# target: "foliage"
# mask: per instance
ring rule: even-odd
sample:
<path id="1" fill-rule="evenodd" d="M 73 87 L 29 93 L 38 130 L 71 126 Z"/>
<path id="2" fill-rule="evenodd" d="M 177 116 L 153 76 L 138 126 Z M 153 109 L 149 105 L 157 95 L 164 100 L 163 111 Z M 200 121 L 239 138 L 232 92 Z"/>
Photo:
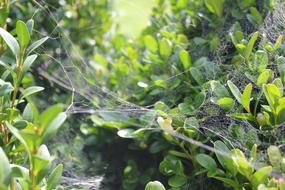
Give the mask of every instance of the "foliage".
<path id="1" fill-rule="evenodd" d="M 158 0 L 152 12 L 151 22 L 134 41 L 129 39 L 112 26 L 111 13 L 111 3 L 105 0 L 91 1 L 64 1 L 64 7 L 57 1 L 49 0 L 55 8 L 52 12 L 64 16 L 59 23 L 51 23 L 47 17 L 35 17 L 35 23 L 39 30 L 51 33 L 58 24 L 62 26 L 57 35 L 64 34 L 77 45 L 72 45 L 62 40 L 59 44 L 47 42 L 47 47 L 56 55 L 55 48 L 59 45 L 71 53 L 70 58 L 82 69 L 81 57 L 77 54 L 83 55 L 94 72 L 90 72 L 89 68 L 83 68 L 84 78 L 91 84 L 103 87 L 119 95 L 123 100 L 152 110 L 128 118 L 122 113 L 114 113 L 108 114 L 101 112 L 88 116 L 89 121 L 81 125 L 80 130 L 86 138 L 86 150 L 92 159 L 97 156 L 93 149 L 102 150 L 102 156 L 108 148 L 115 156 L 109 159 L 120 157 L 120 173 L 116 179 L 120 181 L 118 189 L 141 189 L 145 186 L 145 190 L 188 189 L 190 184 L 192 189 L 284 189 L 284 156 L 281 149 L 284 136 L 282 129 L 285 122 L 285 99 L 284 94 L 285 72 L 284 44 L 281 36 L 273 41 L 258 31 L 265 17 L 274 7 L 275 0 L 168 0 Z M 62 105 L 56 105 L 46 110 L 39 116 L 29 96 L 44 89 L 40 87 L 21 87 L 22 78 L 37 57 L 31 54 L 35 48 L 45 42 L 48 38 L 43 38 L 29 46 L 33 22 L 17 21 L 16 28 L 10 34 L 5 32 L 6 24 L 0 21 L 2 41 L 0 48 L 1 54 L 8 47 L 13 54 L 17 64 L 10 64 L 3 58 L 4 78 L 1 82 L 3 102 L 3 151 L 0 151 L 4 167 L 9 162 L 23 166 L 28 163 L 32 166 L 26 170 L 29 174 L 25 179 L 23 175 L 11 176 L 18 181 L 24 180 L 35 189 L 43 185 L 52 190 L 60 175 L 63 166 L 56 167 L 52 173 L 46 170 L 51 161 L 50 159 L 42 165 L 35 163 L 40 159 L 38 151 L 48 151 L 44 144 L 52 136 L 66 117 L 62 110 Z M 30 2 L 24 2 L 26 9 L 20 9 L 18 3 L 11 13 L 21 17 L 34 13 L 36 5 Z M 10 176 L 0 176 L 4 185 L 15 183 Z M 101 98 L 94 93 L 93 107 L 100 104 Z M 213 118 L 223 119 L 231 122 L 210 123 Z M 13 165 L 6 168 L 7 174 L 15 170 Z M 35 179 L 35 172 L 41 172 L 42 179 Z M 23 157 L 18 157 L 15 153 L 24 151 Z M 5 6 L 0 15 L 9 12 Z M 12 57 L 6 50 L 3 57 Z M 54 67 L 46 72 L 51 73 L 58 68 Z M 30 103 L 24 106 L 24 99 Z M 43 180 L 49 173 L 50 177 Z M 118 139 L 115 134 L 124 139 Z M 143 164 L 142 157 L 146 160 Z"/>
<path id="2" fill-rule="evenodd" d="M 60 164 L 55 167 L 52 164 L 53 159 L 48 150 L 46 144 L 59 128 L 66 118 L 66 114 L 62 112 L 64 107 L 60 104 L 52 106 L 45 110 L 40 115 L 31 96 L 45 89 L 38 86 L 30 86 L 24 87 L 22 82 L 31 66 L 39 55 L 32 53 L 47 40 L 47 37 L 31 43 L 31 37 L 33 29 L 33 19 L 25 23 L 19 19 L 16 24 L 16 28 L 9 33 L 4 28 L 0 28 L 0 36 L 3 41 L 0 47 L 5 47 L 4 42 L 10 50 L 3 51 L 1 57 L 1 69 L 2 73 L 0 82 L 1 87 L 0 100 L 1 109 L 0 154 L 0 166 L 1 164 L 0 185 L 1 189 L 19 189 L 34 190 L 43 188 L 51 190 L 55 188 L 60 179 L 64 167 Z"/>

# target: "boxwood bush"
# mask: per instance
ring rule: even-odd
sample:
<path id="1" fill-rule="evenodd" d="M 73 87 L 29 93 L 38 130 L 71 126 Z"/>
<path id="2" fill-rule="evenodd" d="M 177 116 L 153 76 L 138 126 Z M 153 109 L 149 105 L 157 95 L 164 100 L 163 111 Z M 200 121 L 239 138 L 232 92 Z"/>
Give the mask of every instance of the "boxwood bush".
<path id="1" fill-rule="evenodd" d="M 77 2 L 65 1 L 64 6 L 51 0 L 46 5 L 55 5 L 52 14 L 70 13 L 61 20 L 61 29 L 55 31 L 59 34 L 65 33 L 65 37 L 57 43 L 47 42 L 46 49 L 56 54 L 55 48 L 65 39 L 70 39 L 76 44 L 76 48 L 93 70 L 88 72 L 80 58 L 75 53 L 62 58 L 63 61 L 73 60 L 78 68 L 83 68 L 82 73 L 90 86 L 95 85 L 102 88 L 96 93 L 91 93 L 94 107 L 110 97 L 100 97 L 101 89 L 107 89 L 127 103 L 118 109 L 112 110 L 114 102 L 103 106 L 111 106 L 111 112 L 106 114 L 103 110 L 88 115 L 88 120 L 79 127 L 86 141 L 85 151 L 91 160 L 98 158 L 99 153 L 112 165 L 105 177 L 116 176 L 113 184 L 116 189 L 134 190 L 139 189 L 153 190 L 174 189 L 233 189 L 237 190 L 250 189 L 264 190 L 285 188 L 284 175 L 284 160 L 283 149 L 284 145 L 285 101 L 284 97 L 285 69 L 284 47 L 281 27 L 273 30 L 275 24 L 282 24 L 282 16 L 274 16 L 276 9 L 283 11 L 284 1 L 269 0 L 157 0 L 150 19 L 150 24 L 134 39 L 122 34 L 112 27 L 111 10 L 112 6 L 111 1 L 100 0 L 91 2 L 82 0 Z M 42 158 L 48 155 L 45 143 L 65 119 L 66 116 L 61 105 L 51 106 L 39 116 L 32 101 L 28 96 L 43 89 L 39 87 L 27 87 L 21 83 L 24 75 L 28 70 L 25 65 L 30 65 L 37 55 L 30 55 L 35 46 L 44 42 L 48 38 L 44 38 L 29 47 L 33 21 L 14 21 L 7 33 L 6 19 L 0 19 L 1 34 L 0 48 L 3 71 L 3 78 L 1 148 L 3 175 L 0 180 L 4 189 L 12 189 L 18 186 L 24 189 L 54 188 L 62 169 L 61 164 L 50 174 L 49 169 L 51 159 Z M 29 2 L 23 2 L 11 8 L 12 14 L 24 19 L 31 16 L 38 4 Z M 52 31 L 57 23 L 49 22 L 50 17 L 35 17 L 35 25 L 44 31 Z M 7 17 L 10 7 L 4 4 L 0 14 Z M 73 53 L 74 45 L 68 43 L 63 45 L 65 50 Z M 46 72 L 50 76 L 59 67 L 54 67 Z M 99 26 L 98 28 L 87 30 L 90 25 Z M 124 106 L 134 109 L 125 113 Z M 37 160 L 45 160 L 44 164 L 36 164 Z M 28 175 L 19 174 L 20 169 L 25 171 Z M 31 167 L 24 169 L 28 162 Z M 57 113 L 51 118 L 49 113 Z M 30 102 L 24 107 L 25 101 Z"/>

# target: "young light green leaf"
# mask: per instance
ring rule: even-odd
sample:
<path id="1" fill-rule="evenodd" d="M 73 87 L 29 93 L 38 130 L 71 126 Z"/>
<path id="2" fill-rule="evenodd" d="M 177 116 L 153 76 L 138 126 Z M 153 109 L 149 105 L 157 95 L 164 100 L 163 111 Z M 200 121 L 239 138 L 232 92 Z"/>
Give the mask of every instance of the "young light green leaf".
<path id="1" fill-rule="evenodd" d="M 252 52 L 254 45 L 258 37 L 259 33 L 257 32 L 255 32 L 250 39 L 247 45 L 245 50 L 245 54 L 244 56 L 247 63 L 249 63 L 250 59 L 250 56 Z"/>
<path id="2" fill-rule="evenodd" d="M 150 51 L 155 52 L 158 50 L 158 44 L 155 38 L 150 35 L 148 35 L 144 37 L 144 42 L 146 46 Z"/>
<path id="3" fill-rule="evenodd" d="M 151 182 L 150 182 L 146 185 L 145 190 L 165 190 L 164 186 L 158 181 L 153 181 Z"/>
<path id="4" fill-rule="evenodd" d="M 19 43 L 22 49 L 26 48 L 30 41 L 30 34 L 28 29 L 25 23 L 24 22 L 19 20 L 18 22 L 17 20 L 16 27 L 16 31 L 18 38 Z"/>
<path id="5" fill-rule="evenodd" d="M 234 100 L 231 98 L 226 97 L 218 99 L 217 104 L 223 108 L 223 109 L 227 110 L 231 110 L 233 108 L 234 104 Z"/>
<path id="6" fill-rule="evenodd" d="M 190 68 L 191 64 L 191 57 L 190 57 L 188 52 L 185 50 L 181 50 L 179 54 L 180 58 L 181 63 L 182 62 L 184 69 L 184 70 L 188 70 Z"/>
<path id="7" fill-rule="evenodd" d="M 257 188 L 259 184 L 265 184 L 266 182 L 266 181 L 270 175 L 272 170 L 272 167 L 271 166 L 267 166 L 262 168 L 261 168 L 256 171 L 253 175 L 251 181 L 251 183 L 254 189 L 256 189 Z"/>
<path id="8" fill-rule="evenodd" d="M 2 28 L 0 26 L 0 35 L 4 40 L 16 58 L 18 59 L 20 51 L 20 49 L 19 45 L 17 41 L 12 35 Z"/>
<path id="9" fill-rule="evenodd" d="M 252 84 L 250 84 L 252 83 L 248 84 L 245 88 L 241 97 L 241 102 L 243 106 L 248 113 L 250 113 L 250 103 L 252 88 Z"/>
<path id="10" fill-rule="evenodd" d="M 265 69 L 258 77 L 257 82 L 256 84 L 260 86 L 262 86 L 262 85 L 267 83 L 270 79 L 272 75 L 272 71 L 269 69 Z"/>
<path id="11" fill-rule="evenodd" d="M 160 41 L 159 46 L 160 54 L 163 58 L 167 59 L 170 55 L 172 51 L 172 44 L 168 39 L 164 38 Z"/>
<path id="12" fill-rule="evenodd" d="M 241 103 L 241 96 L 242 96 L 238 88 L 232 81 L 228 80 L 227 83 L 232 93 L 238 102 Z"/>
<path id="13" fill-rule="evenodd" d="M 50 190 L 54 189 L 59 182 L 62 175 L 63 169 L 63 165 L 61 164 L 59 164 L 52 172 L 48 178 L 47 185 L 47 189 L 45 190 Z"/>

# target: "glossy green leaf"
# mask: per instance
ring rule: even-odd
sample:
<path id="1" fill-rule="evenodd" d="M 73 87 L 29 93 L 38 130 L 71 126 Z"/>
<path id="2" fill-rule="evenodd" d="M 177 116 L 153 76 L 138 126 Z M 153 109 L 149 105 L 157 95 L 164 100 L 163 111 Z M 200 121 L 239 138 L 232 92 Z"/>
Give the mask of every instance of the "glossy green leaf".
<path id="1" fill-rule="evenodd" d="M 23 99 L 31 95 L 44 90 L 44 89 L 43 87 L 35 86 L 31 86 L 33 87 L 29 87 L 25 89 L 22 91 L 22 95 L 20 99 Z"/>
<path id="2" fill-rule="evenodd" d="M 182 62 L 184 69 L 184 70 L 188 70 L 191 66 L 192 62 L 191 64 L 191 57 L 190 57 L 188 52 L 185 50 L 181 50 L 179 54 L 180 60 Z"/>
<path id="3" fill-rule="evenodd" d="M 49 37 L 45 37 L 41 39 L 37 41 L 36 41 L 33 43 L 28 47 L 26 53 L 27 51 L 27 55 L 29 55 L 36 49 L 40 46 L 46 41 L 50 38 Z"/>
<path id="4" fill-rule="evenodd" d="M 63 113 L 60 113 L 48 124 L 43 133 L 43 142 L 47 142 L 55 133 L 56 135 L 57 130 L 59 129 L 66 119 L 67 117 L 66 113 L 62 112 Z"/>
<path id="5" fill-rule="evenodd" d="M 251 121 L 255 121 L 255 120 L 254 116 L 250 113 L 234 113 L 232 114 L 228 114 L 229 117 L 231 117 L 239 119 L 245 119 Z"/>
<path id="6" fill-rule="evenodd" d="M 254 60 L 259 73 L 263 72 L 267 67 L 268 63 L 269 65 L 269 60 L 267 52 L 266 52 L 262 50 L 258 50 L 255 54 Z"/>
<path id="7" fill-rule="evenodd" d="M 25 47 L 29 44 L 30 40 L 30 34 L 28 28 L 24 22 L 19 20 L 18 22 L 17 20 L 16 27 L 16 31 L 19 43 L 22 49 L 23 48 L 27 48 Z"/>
<path id="8" fill-rule="evenodd" d="M 4 40 L 16 58 L 18 58 L 20 53 L 20 49 L 19 45 L 17 41 L 12 35 L 2 28 L 0 26 L 0 35 Z"/>
<path id="9" fill-rule="evenodd" d="M 191 75 L 198 84 L 201 85 L 205 82 L 204 79 L 204 77 L 200 70 L 194 67 L 191 67 L 190 70 Z"/>
<path id="10" fill-rule="evenodd" d="M 198 154 L 196 157 L 197 162 L 206 169 L 211 172 L 211 171 L 215 171 L 217 168 L 217 166 L 215 160 L 211 157 L 205 154 Z"/>
<path id="11" fill-rule="evenodd" d="M 11 169 L 9 161 L 2 148 L 0 146 L 0 184 L 8 185 L 10 181 Z"/>
<path id="12" fill-rule="evenodd" d="M 134 129 L 126 128 L 127 129 L 122 129 L 117 132 L 117 135 L 123 138 L 132 138 L 136 137 L 132 134 L 136 131 Z"/>
<path id="13" fill-rule="evenodd" d="M 150 182 L 146 185 L 145 190 L 165 190 L 164 186 L 158 181 L 153 181 L 151 182 Z"/>
<path id="14" fill-rule="evenodd" d="M 187 182 L 187 178 L 183 176 L 179 175 L 175 175 L 175 176 L 170 177 L 168 181 L 168 184 L 172 187 L 177 188 L 182 186 Z"/>
<path id="15" fill-rule="evenodd" d="M 231 110 L 233 108 L 234 104 L 234 100 L 232 98 L 224 97 L 226 98 L 222 98 L 218 99 L 217 104 L 223 108 L 223 109 L 227 110 Z"/>
<path id="16" fill-rule="evenodd" d="M 244 56 L 247 62 L 248 64 L 250 60 L 250 56 L 252 52 L 254 45 L 258 37 L 259 33 L 257 32 L 255 32 L 250 39 L 247 45 L 245 50 L 245 54 Z"/>
<path id="17" fill-rule="evenodd" d="M 31 55 L 26 58 L 23 64 L 23 68 L 22 72 L 25 73 L 29 70 L 31 66 L 37 58 L 38 57 L 35 53 L 34 55 Z"/>
<path id="18" fill-rule="evenodd" d="M 52 106 L 51 106 L 48 108 L 41 114 L 39 119 L 40 125 L 39 127 L 44 129 L 47 128 L 47 127 L 58 114 L 63 111 L 64 105 L 62 104 L 56 104 Z"/>
<path id="19" fill-rule="evenodd" d="M 256 171 L 253 175 L 251 181 L 251 183 L 254 189 L 256 189 L 257 188 L 259 184 L 264 184 L 268 181 L 267 180 L 271 173 L 272 169 L 272 167 L 271 166 L 267 166 L 262 168 L 261 168 Z"/>
<path id="20" fill-rule="evenodd" d="M 272 75 L 272 71 L 269 69 L 265 69 L 258 77 L 257 81 L 257 85 L 261 86 L 262 85 L 268 83 L 268 82 L 270 79 Z"/>
<path id="21" fill-rule="evenodd" d="M 171 55 L 172 51 L 172 44 L 168 39 L 164 38 L 160 41 L 159 45 L 160 55 L 165 59 L 166 59 Z"/>
<path id="22" fill-rule="evenodd" d="M 146 46 L 150 51 L 155 52 L 158 50 L 158 44 L 155 38 L 150 35 L 148 35 L 144 37 L 144 42 Z"/>
<path id="23" fill-rule="evenodd" d="M 250 84 L 252 83 L 248 84 L 245 88 L 241 97 L 241 102 L 243 106 L 249 114 L 250 112 L 250 103 L 252 88 L 252 84 Z"/>
<path id="24" fill-rule="evenodd" d="M 29 31 L 30 36 L 31 35 L 34 27 L 34 20 L 33 19 L 29 19 L 26 23 L 26 25 Z"/>
<path id="25" fill-rule="evenodd" d="M 51 190 L 54 189 L 59 182 L 60 181 L 63 170 L 63 165 L 61 164 L 59 164 L 52 172 L 48 178 L 47 185 L 47 190 Z"/>
<path id="26" fill-rule="evenodd" d="M 232 93 L 238 102 L 241 103 L 241 96 L 242 96 L 238 88 L 232 81 L 228 80 L 227 83 Z"/>
<path id="27" fill-rule="evenodd" d="M 227 89 L 218 81 L 211 81 L 211 88 L 216 97 L 219 98 L 230 97 L 230 95 Z"/>

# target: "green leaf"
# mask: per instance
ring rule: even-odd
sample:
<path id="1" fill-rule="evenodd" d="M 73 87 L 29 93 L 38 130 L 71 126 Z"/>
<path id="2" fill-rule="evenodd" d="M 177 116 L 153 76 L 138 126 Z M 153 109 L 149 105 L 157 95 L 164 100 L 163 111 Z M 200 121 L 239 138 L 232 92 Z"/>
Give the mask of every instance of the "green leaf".
<path id="1" fill-rule="evenodd" d="M 258 77 L 257 81 L 257 85 L 261 86 L 262 85 L 268 83 L 268 82 L 270 79 L 272 75 L 272 71 L 269 69 L 265 69 Z"/>
<path id="2" fill-rule="evenodd" d="M 4 40 L 16 58 L 17 60 L 18 58 L 20 53 L 20 49 L 19 45 L 17 41 L 12 35 L 2 28 L 0 26 L 0 35 Z"/>
<path id="3" fill-rule="evenodd" d="M 33 87 L 29 87 L 25 89 L 22 91 L 22 95 L 20 99 L 20 100 L 25 98 L 31 95 L 41 91 L 45 89 L 43 87 L 35 86 L 31 86 Z"/>
<path id="4" fill-rule="evenodd" d="M 230 157 L 230 151 L 226 145 L 221 141 L 220 142 L 219 140 L 214 143 L 214 148 L 220 152 L 215 152 L 216 156 L 218 159 L 218 160 L 223 167 L 228 170 L 235 176 L 237 172 L 237 169 L 233 162 L 233 161 Z"/>
<path id="5" fill-rule="evenodd" d="M 210 84 L 211 84 L 211 88 L 216 97 L 219 98 L 230 97 L 230 95 L 227 89 L 218 81 L 211 81 Z"/>
<path id="6" fill-rule="evenodd" d="M 168 39 L 164 38 L 160 41 L 159 45 L 160 55 L 165 59 L 166 59 L 171 55 L 172 49 L 172 44 Z"/>
<path id="7" fill-rule="evenodd" d="M 232 81 L 228 80 L 227 83 L 232 93 L 238 102 L 241 103 L 241 96 L 242 96 L 238 88 Z"/>
<path id="8" fill-rule="evenodd" d="M 136 131 L 134 129 L 126 128 L 127 129 L 122 129 L 117 132 L 117 135 L 123 138 L 134 138 L 136 137 L 132 134 Z"/>
<path id="9" fill-rule="evenodd" d="M 267 85 L 263 85 L 263 91 L 267 100 L 267 101 L 270 106 L 271 109 L 275 114 L 276 110 L 276 106 L 278 102 L 278 99 L 281 98 L 281 95 L 279 90 L 278 87 L 277 87 L 273 84 L 265 84 Z"/>
<path id="10" fill-rule="evenodd" d="M 250 113 L 235 113 L 231 114 L 228 114 L 227 116 L 239 119 L 245 119 L 251 121 L 255 121 L 255 120 L 254 116 Z"/>
<path id="11" fill-rule="evenodd" d="M 211 172 L 216 170 L 217 168 L 217 166 L 215 160 L 211 157 L 205 154 L 198 154 L 196 157 L 197 162 L 206 169 Z"/>
<path id="12" fill-rule="evenodd" d="M 254 169 L 251 164 L 252 163 L 248 162 L 242 151 L 238 149 L 235 149 L 231 150 L 233 156 L 232 157 L 234 162 L 237 166 L 237 168 L 239 172 L 239 173 L 248 178 L 251 176 L 254 171 Z"/>
<path id="13" fill-rule="evenodd" d="M 67 117 L 66 113 L 62 112 L 63 113 L 59 113 L 47 126 L 43 133 L 43 142 L 47 142 L 57 131 L 61 126 L 63 124 Z"/>
<path id="14" fill-rule="evenodd" d="M 226 178 L 214 176 L 213 178 L 214 178 L 221 181 L 226 184 L 233 187 L 235 189 L 240 189 L 239 184 L 233 180 Z"/>
<path id="15" fill-rule="evenodd" d="M 239 0 L 240 2 L 240 7 L 243 9 L 245 9 L 254 5 L 255 1 L 256 0 Z"/>
<path id="16" fill-rule="evenodd" d="M 269 159 L 269 160 L 271 164 L 275 169 L 279 170 L 281 166 L 282 158 L 281 153 L 278 147 L 273 145 L 272 145 L 268 147 L 267 152 Z"/>
<path id="17" fill-rule="evenodd" d="M 266 69 L 269 62 L 269 60 L 267 52 L 266 52 L 262 50 L 258 50 L 255 54 L 254 60 L 256 65 L 258 69 L 259 74 L 260 73 L 264 71 Z"/>
<path id="18" fill-rule="evenodd" d="M 191 75 L 194 79 L 199 85 L 203 85 L 205 81 L 204 82 L 204 77 L 200 70 L 194 67 L 191 67 L 190 70 Z"/>
<path id="19" fill-rule="evenodd" d="M 281 34 L 277 39 L 274 45 L 274 50 L 277 50 L 280 46 L 282 43 L 283 37 Z"/>
<path id="20" fill-rule="evenodd" d="M 49 39 L 49 37 L 45 37 L 41 39 L 37 41 L 36 41 L 33 43 L 28 47 L 26 53 L 27 51 L 27 55 L 29 55 L 36 49 L 40 46 L 47 40 Z"/>
<path id="21" fill-rule="evenodd" d="M 59 164 L 52 172 L 48 178 L 47 185 L 47 190 L 51 190 L 54 189 L 59 182 L 62 175 L 63 169 L 63 165 L 61 164 Z"/>
<path id="22" fill-rule="evenodd" d="M 179 54 L 180 60 L 182 62 L 184 69 L 184 70 L 188 70 L 191 66 L 192 62 L 191 64 L 191 57 L 190 57 L 188 52 L 185 50 L 181 50 Z"/>
<path id="23" fill-rule="evenodd" d="M 25 23 L 24 22 L 19 20 L 18 22 L 17 20 L 16 27 L 16 31 L 18 38 L 19 43 L 21 47 L 22 48 L 24 49 L 29 44 L 30 40 L 30 34 L 28 29 Z"/>
<path id="24" fill-rule="evenodd" d="M 35 54 L 33 55 L 31 55 L 26 58 L 23 64 L 23 68 L 22 72 L 25 73 L 29 70 L 34 61 L 36 60 L 38 56 Z"/>
<path id="25" fill-rule="evenodd" d="M 258 37 L 259 33 L 257 32 L 255 32 L 250 39 L 246 47 L 245 52 L 245 56 L 244 56 L 246 60 L 246 61 L 248 64 L 250 60 L 250 56 L 252 52 L 254 45 Z"/>
<path id="26" fill-rule="evenodd" d="M 40 125 L 39 127 L 43 129 L 47 128 L 47 127 L 52 120 L 61 112 L 63 111 L 64 105 L 62 104 L 56 104 L 48 108 L 41 114 L 39 119 Z"/>
<path id="27" fill-rule="evenodd" d="M 254 189 L 256 189 L 257 188 L 259 184 L 264 184 L 268 181 L 267 180 L 271 173 L 272 169 L 272 167 L 270 166 L 265 166 L 267 167 L 263 167 L 257 170 L 253 175 L 251 181 L 251 183 Z"/>
<path id="28" fill-rule="evenodd" d="M 34 27 L 34 20 L 33 19 L 29 19 L 26 23 L 26 25 L 29 31 L 30 36 L 31 35 Z"/>
<path id="29" fill-rule="evenodd" d="M 224 0 L 204 0 L 205 4 L 209 11 L 220 17 L 222 16 L 224 5 Z"/>
<path id="30" fill-rule="evenodd" d="M 150 35 L 148 35 L 144 37 L 144 42 L 146 46 L 150 51 L 155 52 L 158 50 L 158 44 L 155 38 Z"/>
<path id="31" fill-rule="evenodd" d="M 4 80 L 0 79 L 0 96 L 2 96 L 9 95 L 14 89 L 11 83 L 3 81 Z"/>
<path id="32" fill-rule="evenodd" d="M 251 14 L 247 15 L 247 17 L 252 23 L 253 24 L 259 25 L 262 24 L 263 19 L 261 15 L 258 10 L 254 7 L 250 7 L 250 13 Z"/>
<path id="33" fill-rule="evenodd" d="M 30 162 L 32 159 L 31 153 L 29 147 L 27 143 L 22 136 L 18 130 L 9 123 L 7 122 L 5 122 L 5 124 L 12 134 L 22 143 L 25 148 L 25 149 L 28 154 Z"/>
<path id="34" fill-rule="evenodd" d="M 158 181 L 153 181 L 151 182 L 150 182 L 146 185 L 145 190 L 165 190 L 164 186 Z"/>
<path id="35" fill-rule="evenodd" d="M 187 182 L 187 178 L 183 176 L 179 175 L 174 175 L 176 176 L 171 176 L 173 177 L 169 178 L 168 183 L 171 187 L 177 188 L 182 186 Z"/>
<path id="36" fill-rule="evenodd" d="M 241 102 L 243 106 L 249 114 L 250 112 L 250 103 L 252 88 L 252 84 L 250 84 L 252 83 L 248 84 L 245 88 L 241 97 Z"/>
<path id="37" fill-rule="evenodd" d="M 281 79 L 279 78 L 275 78 L 277 79 L 273 79 L 275 80 L 271 83 L 274 84 L 279 90 L 282 97 L 283 95 L 284 87 Z"/>
<path id="38" fill-rule="evenodd" d="M 0 184 L 4 184 L 4 185 L 8 186 L 8 185 L 10 181 L 11 169 L 9 161 L 2 148 L 0 146 Z"/>
<path id="39" fill-rule="evenodd" d="M 226 98 L 222 98 L 218 99 L 217 104 L 223 108 L 223 109 L 227 110 L 231 110 L 233 108 L 234 104 L 234 100 L 232 98 L 224 97 Z"/>

